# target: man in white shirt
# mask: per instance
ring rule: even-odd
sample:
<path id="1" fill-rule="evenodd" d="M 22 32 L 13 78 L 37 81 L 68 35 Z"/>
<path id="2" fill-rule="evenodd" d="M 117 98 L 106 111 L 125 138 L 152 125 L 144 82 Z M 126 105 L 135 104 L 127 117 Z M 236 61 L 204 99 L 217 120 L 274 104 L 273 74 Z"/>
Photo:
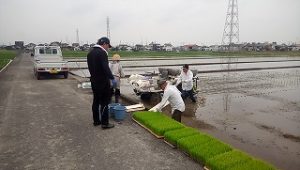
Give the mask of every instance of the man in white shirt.
<path id="1" fill-rule="evenodd" d="M 122 65 L 120 63 L 120 55 L 118 54 L 114 54 L 112 57 L 112 61 L 113 62 L 109 63 L 109 67 L 117 83 L 116 82 L 116 87 L 111 89 L 113 94 L 115 95 L 115 103 L 119 103 L 120 93 L 120 88 L 121 78 L 125 77 L 125 75 L 123 71 Z"/>
<path id="2" fill-rule="evenodd" d="M 195 102 L 196 102 L 196 100 L 193 94 L 193 75 L 192 71 L 189 70 L 189 66 L 190 65 L 186 64 L 184 65 L 178 80 L 177 79 L 176 87 L 181 81 L 182 85 L 182 93 L 181 95 L 184 101 L 188 96 L 189 96 L 192 101 Z"/>
<path id="3" fill-rule="evenodd" d="M 181 115 L 185 110 L 185 105 L 180 92 L 175 86 L 170 84 L 165 81 L 167 80 L 159 80 L 157 83 L 158 85 L 164 92 L 161 102 L 159 103 L 151 109 L 148 111 L 161 111 L 161 109 L 170 103 L 170 105 L 172 109 L 172 118 L 177 121 L 180 122 L 181 122 Z"/>

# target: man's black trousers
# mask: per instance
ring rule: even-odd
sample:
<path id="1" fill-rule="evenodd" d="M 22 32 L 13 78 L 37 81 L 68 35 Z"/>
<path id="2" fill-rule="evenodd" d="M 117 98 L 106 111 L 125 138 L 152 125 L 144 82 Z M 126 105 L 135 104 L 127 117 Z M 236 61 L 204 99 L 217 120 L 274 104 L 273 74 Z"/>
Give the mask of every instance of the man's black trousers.
<path id="1" fill-rule="evenodd" d="M 103 87 L 103 84 L 99 85 L 101 84 L 91 82 L 91 84 L 93 92 L 93 102 L 92 106 L 93 118 L 94 123 L 100 123 L 100 121 L 102 125 L 106 125 L 109 123 L 109 119 L 108 104 L 110 103 L 111 99 L 111 94 L 109 82 L 108 85 Z M 101 119 L 99 118 L 99 114 L 101 115 Z M 100 109 L 99 108 L 100 106 Z M 100 114 L 99 112 L 100 111 Z"/>

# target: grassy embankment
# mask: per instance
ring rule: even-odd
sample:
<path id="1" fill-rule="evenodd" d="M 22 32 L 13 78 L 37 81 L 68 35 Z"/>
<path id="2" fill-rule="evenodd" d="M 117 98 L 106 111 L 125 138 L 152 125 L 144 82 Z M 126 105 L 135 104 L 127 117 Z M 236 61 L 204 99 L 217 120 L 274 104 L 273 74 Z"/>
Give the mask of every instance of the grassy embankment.
<path id="1" fill-rule="evenodd" d="M 0 50 L 0 70 L 11 60 L 16 56 L 16 52 L 15 51 L 7 50 Z"/>
<path id="2" fill-rule="evenodd" d="M 117 53 L 120 54 L 122 58 L 131 57 L 211 57 L 218 56 L 216 57 L 225 56 L 230 56 L 235 57 L 233 56 L 244 57 L 268 57 L 291 56 L 300 56 L 300 51 L 285 51 L 281 52 L 281 51 L 276 52 L 278 51 L 254 52 L 243 51 L 239 52 L 223 52 L 203 51 L 193 51 L 173 52 L 165 52 L 145 51 L 134 52 L 122 51 L 110 51 L 109 54 L 110 58 L 113 54 Z M 72 57 L 86 57 L 86 56 L 88 52 L 86 51 L 70 51 L 64 50 L 63 52 L 63 56 L 67 58 Z"/>

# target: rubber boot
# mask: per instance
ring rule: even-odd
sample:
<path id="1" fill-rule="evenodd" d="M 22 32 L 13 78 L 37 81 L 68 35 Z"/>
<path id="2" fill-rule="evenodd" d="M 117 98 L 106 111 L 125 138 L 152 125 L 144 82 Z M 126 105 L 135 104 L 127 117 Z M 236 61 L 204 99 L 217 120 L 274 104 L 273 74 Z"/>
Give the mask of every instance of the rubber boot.
<path id="1" fill-rule="evenodd" d="M 175 121 L 181 122 L 181 113 L 183 113 L 178 110 L 175 110 L 173 114 L 172 115 L 172 119 L 177 120 Z"/>

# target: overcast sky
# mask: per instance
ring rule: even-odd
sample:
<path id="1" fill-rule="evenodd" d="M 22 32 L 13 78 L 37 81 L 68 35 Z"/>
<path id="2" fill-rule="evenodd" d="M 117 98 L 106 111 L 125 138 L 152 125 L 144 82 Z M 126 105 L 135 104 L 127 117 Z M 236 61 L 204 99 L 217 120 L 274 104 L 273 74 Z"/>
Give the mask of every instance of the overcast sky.
<path id="1" fill-rule="evenodd" d="M 161 44 L 170 42 L 174 45 L 191 44 L 206 45 L 217 44 L 221 44 L 228 3 L 228 0 L 104 0 L 0 0 L 0 45 L 7 44 L 14 44 L 14 40 L 23 40 L 26 44 L 30 42 L 37 43 L 59 41 L 71 43 L 76 41 L 76 29 L 79 29 L 79 37 L 80 43 L 94 43 L 102 36 L 106 36 L 106 18 L 109 17 L 110 21 L 110 33 L 113 46 L 122 43 L 127 43 L 131 44 L 156 42 Z M 238 0 L 240 37 L 240 42 L 267 42 L 294 43 L 292 42 L 300 43 L 300 0 Z"/>

